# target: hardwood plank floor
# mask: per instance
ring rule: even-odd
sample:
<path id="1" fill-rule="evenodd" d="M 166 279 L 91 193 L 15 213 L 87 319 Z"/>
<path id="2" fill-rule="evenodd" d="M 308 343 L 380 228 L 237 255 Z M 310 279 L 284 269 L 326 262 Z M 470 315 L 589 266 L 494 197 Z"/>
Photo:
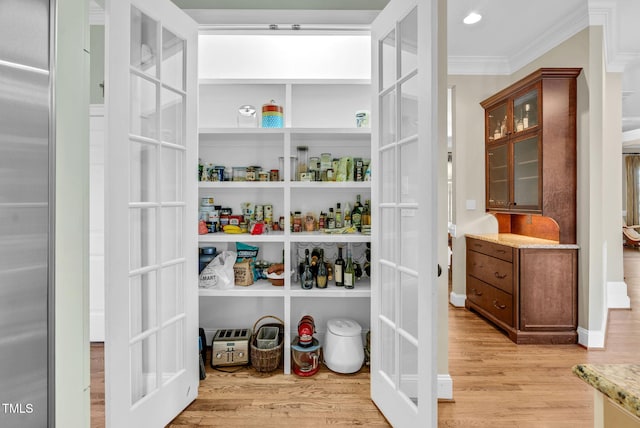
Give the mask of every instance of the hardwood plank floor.
<path id="1" fill-rule="evenodd" d="M 572 366 L 579 363 L 621 363 L 638 362 L 640 358 L 640 310 L 611 310 L 609 316 L 606 349 L 589 351 L 577 345 L 516 345 L 489 323 L 467 310 L 449 307 L 449 369 L 454 385 L 454 402 L 438 404 L 439 427 L 579 428 L 593 426 L 593 389 L 571 373 Z M 257 373 L 252 369 L 244 369 L 234 374 L 222 373 L 208 368 L 207 379 L 201 382 L 199 398 L 171 423 L 170 427 L 203 427 L 207 426 L 260 427 L 315 427 L 329 425 L 380 427 L 389 425 L 369 398 L 369 374 L 367 368 L 354 375 L 338 375 L 325 368 L 312 378 Z M 101 344 L 92 344 L 91 379 L 92 427 L 104 427 L 104 391 L 103 350 Z M 633 308 L 640 307 L 640 250 L 624 250 L 625 277 Z"/>

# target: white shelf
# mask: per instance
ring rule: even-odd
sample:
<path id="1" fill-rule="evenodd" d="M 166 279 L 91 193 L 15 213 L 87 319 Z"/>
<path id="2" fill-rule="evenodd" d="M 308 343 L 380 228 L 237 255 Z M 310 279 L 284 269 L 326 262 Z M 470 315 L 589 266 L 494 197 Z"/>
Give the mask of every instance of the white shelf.
<path id="1" fill-rule="evenodd" d="M 322 243 L 349 243 L 371 242 L 371 236 L 359 233 L 345 234 L 333 234 L 321 232 L 300 232 L 298 233 L 291 233 L 288 239 L 292 242 L 302 242 L 309 243 L 307 242 Z"/>
<path id="2" fill-rule="evenodd" d="M 284 232 L 277 231 L 279 232 L 271 232 L 267 234 L 257 235 L 252 235 L 248 233 L 232 234 L 222 232 L 212 233 L 204 235 L 199 235 L 198 242 L 203 243 L 230 242 L 285 242 L 285 236 Z"/>
<path id="3" fill-rule="evenodd" d="M 224 182 L 199 182 L 199 188 L 204 189 L 251 189 L 255 188 L 270 189 L 283 189 L 285 186 L 284 182 L 280 181 L 275 182 L 255 181 L 226 181 Z"/>
<path id="4" fill-rule="evenodd" d="M 206 135 L 210 134 L 215 135 L 227 135 L 231 134 L 248 135 L 286 135 L 284 134 L 313 136 L 322 135 L 337 135 L 370 137 L 371 133 L 371 128 L 305 128 L 258 128 L 260 127 L 252 128 L 222 127 L 218 128 L 214 127 L 204 127 L 199 129 L 199 135 Z"/>
<path id="5" fill-rule="evenodd" d="M 325 289 L 314 288 L 310 290 L 301 289 L 299 284 L 292 284 L 290 292 L 291 297 L 313 297 L 342 298 L 369 298 L 371 295 L 371 287 L 369 278 L 362 278 L 357 281 L 354 289 L 346 289 L 343 287 L 338 287 L 333 284 L 331 284 Z"/>
<path id="6" fill-rule="evenodd" d="M 225 290 L 220 290 L 205 288 L 199 288 L 199 296 L 204 297 L 283 297 L 285 294 L 284 286 L 274 286 L 267 280 L 260 280 L 249 286 L 234 286 L 233 288 Z"/>
<path id="7" fill-rule="evenodd" d="M 313 189 L 371 189 L 371 182 L 357 182 L 353 181 L 339 182 L 307 182 L 295 181 L 290 183 L 290 188 Z"/>
<path id="8" fill-rule="evenodd" d="M 223 128 L 208 127 L 206 128 L 199 128 L 199 134 L 202 135 L 210 134 L 219 135 L 231 134 L 248 135 L 284 135 L 287 129 L 283 128 L 232 128 L 234 127 L 228 128 L 227 127 Z"/>

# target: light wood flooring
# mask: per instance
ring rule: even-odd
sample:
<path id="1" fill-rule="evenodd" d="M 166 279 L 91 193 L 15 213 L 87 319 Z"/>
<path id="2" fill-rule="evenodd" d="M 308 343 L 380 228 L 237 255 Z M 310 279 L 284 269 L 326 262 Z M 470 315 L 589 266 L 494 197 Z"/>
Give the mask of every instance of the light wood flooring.
<path id="1" fill-rule="evenodd" d="M 588 350 L 576 345 L 516 345 L 487 322 L 464 309 L 449 307 L 449 370 L 454 386 L 454 402 L 438 404 L 438 427 L 580 428 L 593 426 L 593 389 L 571 373 L 571 368 L 577 363 L 627 363 L 640 361 L 640 310 L 610 310 L 606 346 L 605 350 Z M 172 422 L 169 427 L 229 426 L 234 427 L 314 427 L 330 425 L 380 427 L 389 426 L 369 398 L 369 376 L 367 368 L 354 375 L 338 375 L 324 368 L 313 378 L 301 378 L 279 374 L 260 374 L 251 369 L 244 369 L 234 374 L 221 373 L 208 368 L 207 379 L 201 382 L 198 399 Z M 91 362 L 92 427 L 104 427 L 104 391 L 103 350 L 101 344 L 93 344 Z M 640 251 L 625 249 L 624 254 L 625 277 L 633 308 L 640 308 Z"/>

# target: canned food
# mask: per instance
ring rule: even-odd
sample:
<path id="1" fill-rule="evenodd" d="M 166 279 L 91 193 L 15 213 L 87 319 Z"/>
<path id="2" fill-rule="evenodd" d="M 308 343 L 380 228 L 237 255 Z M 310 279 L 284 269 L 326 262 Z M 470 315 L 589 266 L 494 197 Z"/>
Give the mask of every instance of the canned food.
<path id="1" fill-rule="evenodd" d="M 270 181 L 279 181 L 279 170 L 277 169 L 272 169 L 270 172 Z"/>

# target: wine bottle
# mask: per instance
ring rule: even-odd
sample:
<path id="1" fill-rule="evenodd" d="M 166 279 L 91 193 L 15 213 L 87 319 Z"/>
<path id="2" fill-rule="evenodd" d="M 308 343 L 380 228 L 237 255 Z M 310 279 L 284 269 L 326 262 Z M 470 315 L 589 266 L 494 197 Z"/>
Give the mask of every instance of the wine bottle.
<path id="1" fill-rule="evenodd" d="M 343 278 L 344 266 L 344 260 L 342 257 L 342 247 L 338 247 L 338 257 L 334 263 L 334 268 L 335 286 L 343 286 L 344 284 Z"/>
<path id="2" fill-rule="evenodd" d="M 356 202 L 354 208 L 351 213 L 351 220 L 352 224 L 359 232 L 361 231 L 362 219 L 362 206 L 360 200 L 360 195 L 357 195 Z"/>
<path id="3" fill-rule="evenodd" d="M 362 216 L 361 221 L 362 225 L 371 225 L 371 219 L 370 204 L 370 200 L 366 200 L 365 202 L 365 206 L 362 212 Z"/>
<path id="4" fill-rule="evenodd" d="M 355 284 L 355 271 L 352 259 L 351 251 L 349 247 L 347 249 L 347 258 L 343 276 L 344 276 L 344 285 L 345 289 L 353 289 Z"/>
<path id="5" fill-rule="evenodd" d="M 319 252 L 319 256 L 317 269 L 316 280 L 316 284 L 317 288 L 326 288 L 327 286 L 328 273 L 327 268 L 324 261 L 324 250 L 320 248 Z"/>
<path id="6" fill-rule="evenodd" d="M 314 278 L 311 270 L 309 254 L 309 250 L 305 248 L 305 263 L 304 270 L 301 277 L 301 289 L 312 289 L 314 284 Z"/>
<path id="7" fill-rule="evenodd" d="M 329 211 L 327 219 L 327 228 L 332 229 L 336 228 L 335 227 L 335 219 L 334 212 L 333 208 L 329 208 Z"/>

